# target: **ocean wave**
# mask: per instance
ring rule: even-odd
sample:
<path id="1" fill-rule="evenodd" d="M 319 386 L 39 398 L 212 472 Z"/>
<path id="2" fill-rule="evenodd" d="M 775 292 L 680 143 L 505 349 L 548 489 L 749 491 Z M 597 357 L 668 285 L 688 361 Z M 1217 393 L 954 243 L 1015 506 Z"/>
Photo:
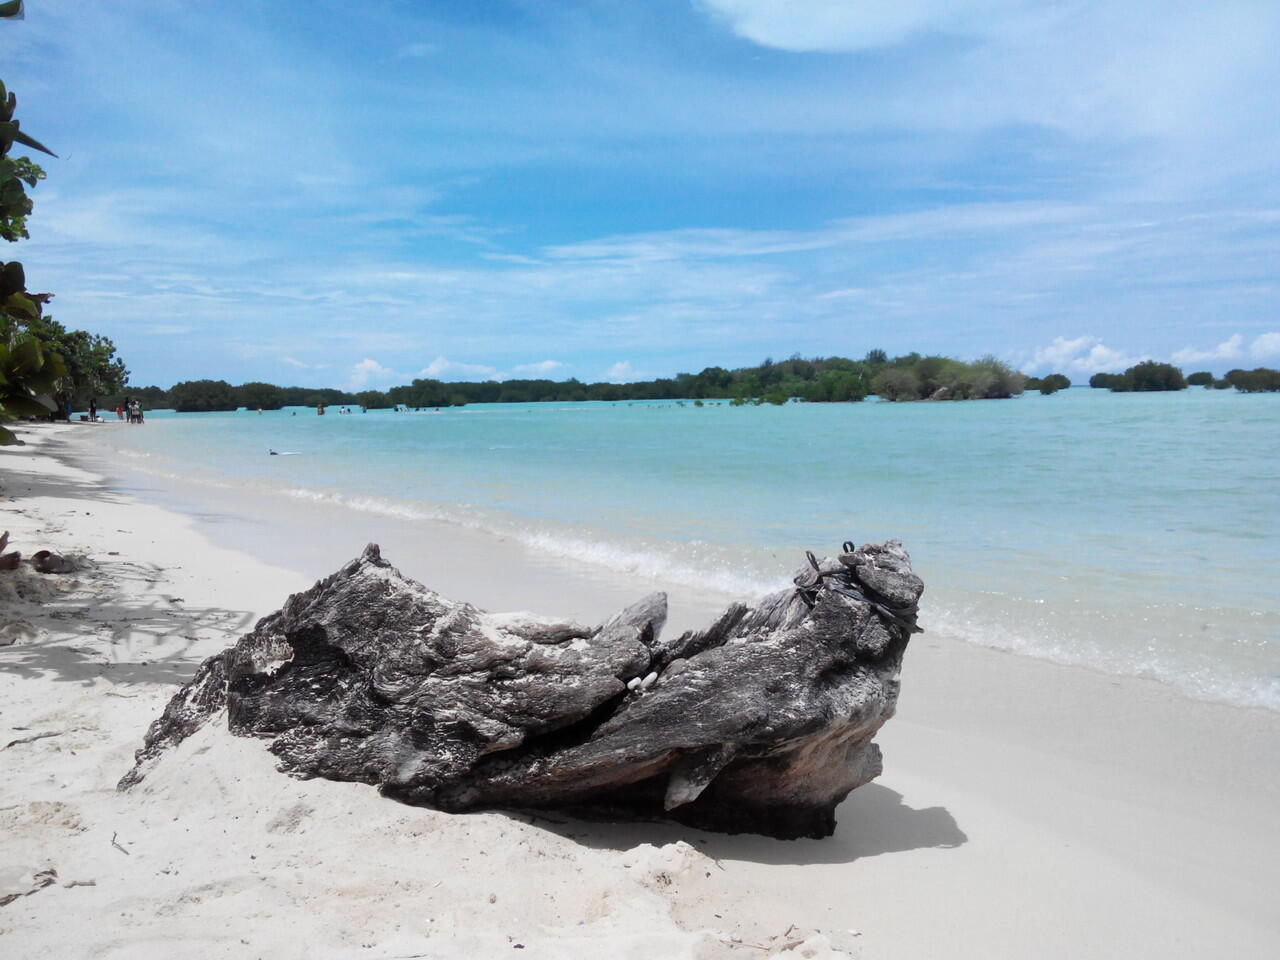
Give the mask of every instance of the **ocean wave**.
<path id="1" fill-rule="evenodd" d="M 424 501 L 402 501 L 376 496 L 344 493 L 297 486 L 280 486 L 259 481 L 235 481 L 158 466 L 148 453 L 135 456 L 131 450 L 126 458 L 149 462 L 134 465 L 141 472 L 184 484 L 195 483 L 219 489 L 274 495 L 397 519 L 448 524 L 500 538 L 512 539 L 533 553 L 575 565 L 663 583 L 675 583 L 714 591 L 729 597 L 756 596 L 789 586 L 789 577 L 771 576 L 763 570 L 742 570 L 741 553 L 701 543 L 623 543 L 593 531 L 560 529 L 532 523 L 467 504 L 441 504 Z"/>
<path id="2" fill-rule="evenodd" d="M 933 637 L 1009 652 L 1066 666 L 1087 668 L 1111 675 L 1149 679 L 1171 687 L 1196 700 L 1280 712 L 1280 673 L 1267 676 L 1252 675 L 1218 656 L 1151 644 L 1104 644 L 1085 636 L 1054 637 L 976 614 L 971 608 L 960 612 L 946 606 L 922 607 L 920 622 Z"/>
<path id="3" fill-rule="evenodd" d="M 403 519 L 447 523 L 515 541 L 536 554 L 625 575 L 704 588 L 730 596 L 747 596 L 771 592 L 787 586 L 790 580 L 731 568 L 721 552 L 704 544 L 623 544 L 598 535 L 533 526 L 511 517 L 501 517 L 471 506 L 399 502 L 379 497 L 359 496 L 295 487 L 279 491 L 295 499 L 337 505 L 348 509 Z"/>
<path id="4" fill-rule="evenodd" d="M 587 572 L 605 572 L 660 584 L 678 584 L 735 598 L 756 597 L 789 586 L 790 570 L 777 574 L 778 562 L 767 549 L 745 556 L 742 550 L 710 543 L 626 540 L 589 529 L 543 524 L 472 505 L 411 501 L 255 481 L 230 480 L 197 472 L 141 451 L 116 450 L 137 472 L 172 480 L 184 486 L 195 483 L 221 489 L 279 496 L 402 520 L 446 524 L 513 541 L 532 553 Z M 1013 595 L 934 589 L 922 606 L 921 622 L 931 636 L 1009 652 L 1069 666 L 1089 668 L 1109 674 L 1155 680 L 1199 700 L 1280 711 L 1280 676 L 1260 658 L 1239 662 L 1219 648 L 1137 641 L 1138 623 L 1120 619 L 1107 621 L 1101 609 L 1085 612 L 1097 619 L 1092 629 L 1068 629 L 1055 619 L 1033 619 L 1010 605 L 1019 602 Z"/>

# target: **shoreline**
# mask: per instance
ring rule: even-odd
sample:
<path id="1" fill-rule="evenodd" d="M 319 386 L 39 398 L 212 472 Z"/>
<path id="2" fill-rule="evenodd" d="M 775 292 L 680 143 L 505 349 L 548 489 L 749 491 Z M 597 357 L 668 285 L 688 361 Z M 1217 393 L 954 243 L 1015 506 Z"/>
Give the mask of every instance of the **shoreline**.
<path id="1" fill-rule="evenodd" d="M 439 551 L 392 544 L 402 530 L 448 544 L 464 538 L 491 556 L 508 549 L 599 582 L 676 580 L 706 597 L 755 596 L 786 586 L 809 548 L 821 554 L 843 540 L 903 539 L 929 585 L 920 623 L 935 635 L 1127 676 L 1154 678 L 1204 700 L 1280 710 L 1280 605 L 1263 572 L 1280 557 L 1262 532 L 1280 497 L 1264 484 L 1247 496 L 1240 476 L 1268 461 L 1271 413 L 1229 428 L 1211 402 L 1170 420 L 1168 398 L 1146 398 L 1139 411 L 1119 416 L 1087 397 L 1075 412 L 1043 410 L 1029 420 L 975 409 L 961 418 L 848 404 L 743 413 L 557 404 L 513 405 L 499 416 L 465 410 L 420 418 L 223 415 L 159 416 L 148 430 L 87 431 L 106 471 L 189 513 L 212 509 L 262 525 L 302 530 L 310 517 L 353 533 L 333 563 L 378 538 L 402 566 L 429 572 Z M 293 532 L 282 542 L 253 542 L 252 548 L 303 552 Z M 214 529 L 223 542 L 252 541 L 231 522 Z M 697 450 L 690 458 L 667 448 L 675 437 Z M 1124 441 L 1136 422 L 1146 425 L 1141 440 Z M 835 436 L 848 436 L 849 446 L 829 448 Z M 280 511 L 300 519 L 275 525 Z M 295 456 L 267 457 L 268 448 Z"/>
<path id="2" fill-rule="evenodd" d="M 61 956 L 159 956 L 165 939 L 216 956 L 258 955 L 214 936 L 220 911 L 248 906 L 263 881 L 271 889 L 260 909 L 249 910 L 254 936 L 287 936 L 265 928 L 302 922 L 313 955 L 389 956 L 427 946 L 442 956 L 510 951 L 512 944 L 486 940 L 495 917 L 516 929 L 529 956 L 590 955 L 583 928 L 626 956 L 762 955 L 731 940 L 779 934 L 792 925 L 852 956 L 1197 956 L 1213 949 L 1263 956 L 1280 938 L 1270 896 L 1280 868 L 1268 861 L 1280 836 L 1280 714 L 1194 700 L 1154 682 L 969 645 L 914 639 L 905 664 L 900 709 L 880 735 L 886 773 L 845 802 L 833 838 L 790 842 L 717 836 L 666 824 L 568 824 L 549 829 L 499 814 L 450 817 L 377 797 L 372 788 L 276 774 L 262 744 L 221 736 L 198 737 L 153 774 L 142 796 L 115 794 L 114 784 L 164 701 L 203 659 L 374 539 L 391 561 L 432 588 L 489 609 L 528 609 L 595 622 L 652 589 L 618 577 L 591 576 L 468 531 L 432 531 L 307 503 L 269 517 L 245 516 L 203 490 L 186 491 L 186 513 L 155 490 L 111 488 L 60 441 L 77 426 L 39 430 L 41 444 L 0 451 L 6 524 L 20 548 L 84 549 L 94 563 L 63 610 L 23 609 L 22 619 L 44 637 L 0 648 L 6 742 L 62 726 L 76 729 L 3 751 L 17 772 L 0 788 L 0 863 L 57 866 L 60 883 L 0 907 L 0 936 Z M 357 871 L 386 901 L 358 924 L 372 946 L 334 948 L 343 931 L 313 911 L 332 905 L 332 880 L 318 863 L 289 866 L 297 841 L 329 844 L 333 863 L 359 861 Z M 236 815 L 261 866 L 227 859 L 227 851 L 162 825 L 191 806 L 208 808 L 209 777 L 225 792 L 203 830 L 226 829 Z M 205 876 L 173 886 L 162 915 L 121 913 L 120 887 L 153 896 L 160 863 Z M 448 887 L 428 886 L 498 847 L 503 865 L 468 879 L 496 887 L 499 909 Z M 672 631 L 706 622 L 723 597 L 672 589 Z M 635 879 L 637 857 L 686 865 L 676 884 L 658 891 Z M 419 846 L 428 879 L 400 860 L 396 835 L 377 831 L 430 829 Z M 435 897 L 458 918 L 448 932 L 410 918 L 414 905 Z M 562 863 L 550 872 L 554 893 L 547 901 L 520 889 L 520 875 Z M 306 828 L 271 830 L 281 809 L 311 808 Z M 295 898 L 268 879 L 246 885 L 246 875 L 297 874 Z M 95 888 L 67 888 L 82 861 L 97 872 Z M 108 841 L 117 824 L 134 820 L 126 855 Z M 221 894 L 191 900 L 195 885 L 222 884 Z M 376 825 L 341 835 L 353 813 Z M 73 929 L 59 926 L 62 912 L 76 911 Z"/>

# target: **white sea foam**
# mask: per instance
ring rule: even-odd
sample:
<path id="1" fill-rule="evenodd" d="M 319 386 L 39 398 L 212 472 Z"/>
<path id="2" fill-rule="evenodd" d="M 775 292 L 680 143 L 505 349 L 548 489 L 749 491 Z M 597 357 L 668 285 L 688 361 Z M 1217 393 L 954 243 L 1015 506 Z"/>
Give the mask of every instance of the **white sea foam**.
<path id="1" fill-rule="evenodd" d="M 281 487 L 261 482 L 229 481 L 204 474 L 161 469 L 149 463 L 135 467 L 141 472 L 186 484 L 194 482 L 215 488 L 286 496 L 294 500 L 331 505 L 360 512 L 405 520 L 444 523 L 515 541 L 536 554 L 582 566 L 663 583 L 674 583 L 712 590 L 730 597 L 756 596 L 789 586 L 789 577 L 742 569 L 741 563 L 735 564 L 721 552 L 701 543 L 629 545 L 587 532 L 558 530 L 466 505 L 403 501 L 368 495 L 355 495 L 303 487 Z M 132 459 L 150 459 L 148 454 L 135 458 L 132 451 L 125 455 Z"/>
<path id="2" fill-rule="evenodd" d="M 1045 660 L 1062 665 L 1095 669 L 1109 674 L 1149 679 L 1164 683 L 1197 700 L 1280 711 L 1280 676 L 1256 676 L 1207 651 L 1192 651 L 1153 644 L 1141 645 L 1105 644 L 1090 636 L 1055 637 L 1018 623 L 1011 624 L 975 614 L 971 609 L 961 613 L 944 606 L 923 607 L 920 622 L 927 632 L 938 639 L 955 640 Z"/>
<path id="3" fill-rule="evenodd" d="M 338 505 L 349 509 L 403 519 L 450 523 L 498 537 L 512 538 L 536 554 L 625 575 L 661 582 L 676 583 L 714 590 L 729 596 L 748 596 L 770 592 L 786 586 L 789 580 L 732 569 L 712 550 L 701 544 L 681 544 L 632 546 L 584 533 L 561 531 L 531 525 L 518 519 L 462 506 L 399 502 L 378 497 L 349 495 L 303 488 L 291 488 L 280 491 L 296 499 Z"/>

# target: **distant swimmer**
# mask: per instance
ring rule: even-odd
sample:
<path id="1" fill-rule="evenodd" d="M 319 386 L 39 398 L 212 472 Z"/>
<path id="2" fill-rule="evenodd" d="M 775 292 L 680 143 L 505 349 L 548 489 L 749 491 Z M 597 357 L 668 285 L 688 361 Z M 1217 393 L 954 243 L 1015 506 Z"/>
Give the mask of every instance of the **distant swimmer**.
<path id="1" fill-rule="evenodd" d="M 280 455 L 274 449 L 270 449 L 269 451 L 269 455 L 276 456 Z"/>

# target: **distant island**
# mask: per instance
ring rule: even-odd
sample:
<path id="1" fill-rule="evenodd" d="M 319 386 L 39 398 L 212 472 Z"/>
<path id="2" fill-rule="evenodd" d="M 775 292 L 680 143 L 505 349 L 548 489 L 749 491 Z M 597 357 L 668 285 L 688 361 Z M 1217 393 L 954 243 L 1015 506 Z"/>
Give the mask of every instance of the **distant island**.
<path id="1" fill-rule="evenodd" d="M 398 406 L 435 408 L 480 403 L 671 400 L 727 400 L 734 404 L 782 404 L 794 399 L 810 402 L 858 402 L 873 394 L 889 401 L 1008 399 L 1033 389 L 1047 395 L 1072 386 L 1067 376 L 1055 373 L 1042 378 L 1028 377 L 990 355 L 969 363 L 942 356 L 911 353 L 891 358 L 882 350 L 871 350 L 860 360 L 838 357 L 804 359 L 797 355 L 781 361 L 767 359 L 757 366 L 740 368 L 709 367 L 696 374 L 680 373 L 674 377 L 624 383 L 516 379 L 501 381 L 446 382 L 421 378 L 386 390 L 346 391 L 334 388 L 286 387 L 257 381 L 236 385 L 220 380 L 182 381 L 167 390 L 153 385 L 127 391 L 151 409 L 166 408 L 184 412 L 231 411 L 241 408 L 273 410 L 288 406 L 359 406 L 373 410 Z M 1119 374 L 1095 374 L 1088 385 L 1120 392 L 1183 390 L 1189 385 L 1254 392 L 1280 390 L 1280 372 L 1261 368 L 1253 371 L 1231 370 L 1221 381 L 1204 371 L 1186 376 L 1172 364 L 1144 361 Z"/>
<path id="2" fill-rule="evenodd" d="M 257 381 L 234 385 L 222 380 L 183 381 L 166 390 L 157 386 L 129 387 L 128 394 L 152 409 L 172 409 L 182 412 L 232 411 L 240 408 L 274 410 L 289 406 L 360 406 L 371 410 L 397 406 L 436 408 L 481 403 L 671 400 L 726 400 L 733 404 L 782 404 L 794 399 L 809 402 L 859 402 L 872 395 L 891 401 L 1009 399 L 1032 389 L 1048 396 L 1072 385 L 1063 373 L 1030 378 L 991 356 L 968 363 L 944 356 L 911 353 L 891 358 L 882 350 L 871 350 L 860 360 L 838 357 L 803 359 L 798 354 L 780 362 L 767 359 L 757 366 L 740 368 L 709 367 L 696 374 L 625 383 L 516 379 L 501 381 L 447 382 L 424 378 L 385 390 L 346 391 L 334 388 L 286 387 Z M 1186 375 L 1173 364 L 1144 361 L 1119 374 L 1096 373 L 1088 386 L 1119 392 L 1170 391 L 1197 385 L 1215 389 L 1234 388 L 1243 392 L 1280 391 L 1280 370 L 1232 370 L 1219 380 L 1206 371 Z"/>
<path id="3" fill-rule="evenodd" d="M 1209 371 L 1199 371 L 1184 377 L 1181 370 L 1170 364 L 1145 360 L 1120 374 L 1099 373 L 1090 377 L 1089 386 L 1095 388 L 1106 388 L 1113 392 L 1143 392 L 1181 390 L 1191 386 L 1201 386 L 1220 390 L 1234 388 L 1242 392 L 1280 392 L 1280 371 L 1260 367 L 1253 370 L 1231 369 L 1222 379 L 1215 379 Z"/>
<path id="4" fill-rule="evenodd" d="M 167 390 L 154 386 L 129 389 L 129 393 L 151 408 L 170 408 L 181 412 L 228 411 L 240 408 L 271 410 L 286 406 L 357 405 L 374 410 L 400 405 L 416 408 L 499 402 L 682 400 L 727 400 L 734 404 L 782 404 L 794 399 L 812 402 L 858 402 L 873 394 L 892 401 L 990 399 L 1018 397 L 1028 386 L 1028 378 L 992 356 L 970 362 L 913 353 L 891 358 L 882 350 L 871 350 L 860 360 L 838 357 L 804 359 L 797 355 L 778 362 L 768 359 L 757 366 L 733 369 L 709 367 L 696 374 L 681 373 L 673 377 L 627 383 L 560 381 L 545 379 L 463 382 L 420 379 L 384 391 L 370 390 L 352 392 L 329 388 L 283 387 L 257 381 L 236 386 L 221 380 L 184 381 Z M 1049 394 L 1071 383 L 1065 376 L 1055 375 L 1034 382 L 1034 388 Z"/>

